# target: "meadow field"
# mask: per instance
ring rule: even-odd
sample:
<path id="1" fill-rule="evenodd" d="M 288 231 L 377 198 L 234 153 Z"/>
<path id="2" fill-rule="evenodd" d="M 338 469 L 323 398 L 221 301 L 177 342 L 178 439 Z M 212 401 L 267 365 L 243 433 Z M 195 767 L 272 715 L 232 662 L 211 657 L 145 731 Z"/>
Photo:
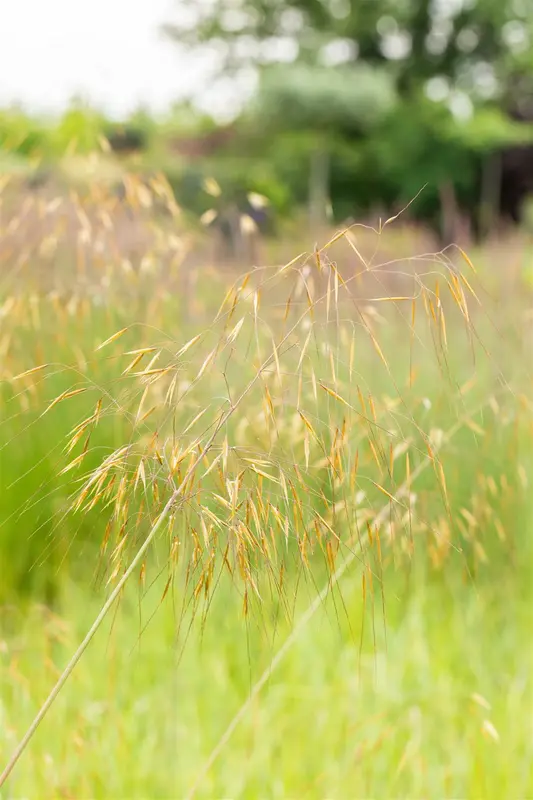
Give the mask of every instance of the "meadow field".
<path id="1" fill-rule="evenodd" d="M 318 245 L 301 237 L 263 245 L 264 263 L 245 272 L 216 268 L 202 232 L 188 229 L 163 178 L 145 182 L 130 175 L 122 198 L 97 183 L 68 192 L 24 192 L 7 182 L 2 191 L 0 253 L 0 768 L 4 769 L 22 736 L 113 590 L 118 596 L 61 692 L 0 790 L 0 798 L 525 798 L 533 796 L 532 504 L 533 457 L 531 240 L 523 233 L 467 253 L 456 246 L 434 254 L 399 218 L 374 230 L 359 226 L 317 233 Z"/>

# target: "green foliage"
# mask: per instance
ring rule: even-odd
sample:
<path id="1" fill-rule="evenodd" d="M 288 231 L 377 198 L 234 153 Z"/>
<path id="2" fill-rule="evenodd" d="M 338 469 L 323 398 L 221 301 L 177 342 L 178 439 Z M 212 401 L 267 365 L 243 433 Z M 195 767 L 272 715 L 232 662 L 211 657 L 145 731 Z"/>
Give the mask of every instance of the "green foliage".
<path id="1" fill-rule="evenodd" d="M 0 148 L 30 158 L 59 159 L 68 152 L 87 154 L 99 149 L 105 126 L 105 118 L 99 113 L 87 107 L 79 105 L 71 105 L 58 120 L 37 118 L 17 109 L 0 111 Z"/>
<path id="2" fill-rule="evenodd" d="M 188 137 L 201 136 L 216 131 L 218 126 L 210 115 L 200 112 L 190 101 L 172 105 L 167 114 L 163 115 L 157 122 L 157 130 L 162 137 L 170 139 L 173 137 Z"/>
<path id="3" fill-rule="evenodd" d="M 187 210 L 198 216 L 212 208 L 223 207 L 233 203 L 243 205 L 249 193 L 257 193 L 267 198 L 269 205 L 276 214 L 288 214 L 295 201 L 295 196 L 290 187 L 284 180 L 283 173 L 277 169 L 278 161 L 269 159 L 258 159 L 250 156 L 236 157 L 226 156 L 217 158 L 204 159 L 198 164 L 181 164 L 163 167 L 163 171 L 175 195 L 177 202 Z M 215 180 L 220 187 L 221 193 L 219 198 L 215 198 L 206 191 L 206 182 L 210 179 Z"/>
<path id="4" fill-rule="evenodd" d="M 32 119 L 23 112 L 17 109 L 9 109 L 0 112 L 0 149 L 9 152 L 26 157 L 41 156 L 46 148 L 47 140 L 47 129 L 42 123 Z"/>
<path id="5" fill-rule="evenodd" d="M 389 187 L 390 196 L 395 197 L 400 204 L 408 203 L 425 187 L 414 211 L 422 216 L 434 213 L 438 208 L 438 191 L 443 182 L 450 181 L 460 196 L 466 191 L 475 187 L 477 162 L 474 156 L 454 134 L 456 129 L 450 113 L 445 107 L 417 97 L 417 100 L 406 106 L 390 117 L 386 125 L 368 146 L 373 152 L 373 160 L 380 170 L 378 183 Z"/>
<path id="6" fill-rule="evenodd" d="M 509 118 L 496 107 L 492 106 L 478 109 L 474 115 L 459 123 L 449 119 L 447 123 L 448 133 L 448 138 L 454 140 L 458 146 L 479 154 L 488 153 L 517 144 L 533 144 L 533 123 L 517 122 Z"/>
<path id="7" fill-rule="evenodd" d="M 449 575 L 436 579 L 418 558 L 407 576 L 395 575 L 390 565 L 386 570 L 385 620 L 377 594 L 374 609 L 362 606 L 359 571 L 346 575 L 341 590 L 334 589 L 242 719 L 197 790 L 196 798 L 264 796 L 266 786 L 270 797 L 410 797 L 526 798 L 533 793 L 529 712 L 533 699 L 529 609 L 532 601 L 529 561 L 518 557 L 515 568 L 500 562 L 477 584 Z M 213 599 L 205 625 L 189 628 L 189 616 L 179 617 L 179 598 L 159 604 L 166 577 L 162 576 L 140 603 L 140 587 L 134 586 L 123 598 L 119 612 L 90 648 L 8 784 L 9 796 L 46 798 L 62 796 L 152 798 L 186 797 L 232 718 L 250 696 L 250 689 L 291 632 L 282 607 L 266 596 L 262 615 L 244 623 L 235 589 L 224 581 Z M 0 663 L 4 725 L 0 731 L 0 751 L 8 754 L 99 610 L 96 596 L 79 583 L 65 582 L 61 618 L 38 609 L 24 618 L 5 608 L 2 619 L 3 648 Z M 176 655 L 176 619 L 181 624 Z"/>
<path id="8" fill-rule="evenodd" d="M 390 75 L 387 71 L 373 69 L 365 65 L 332 69 L 301 64 L 292 67 L 282 66 L 272 67 L 263 71 L 258 91 L 254 99 L 251 113 L 256 115 L 258 123 L 266 126 L 267 130 L 273 128 L 278 134 L 280 129 L 286 130 L 329 131 L 335 133 L 368 133 L 391 111 L 397 100 L 393 83 Z"/>
<path id="9" fill-rule="evenodd" d="M 101 114 L 83 106 L 74 105 L 67 109 L 58 122 L 50 131 L 48 141 L 51 154 L 57 157 L 61 157 L 68 152 L 74 152 L 83 156 L 100 148 L 101 138 L 104 134 L 105 119 Z"/>
<path id="10" fill-rule="evenodd" d="M 192 25 L 187 22 L 167 26 L 168 34 L 196 48 L 220 39 L 227 45 L 227 63 L 232 65 L 252 62 L 260 66 L 269 60 L 268 46 L 275 37 L 294 42 L 296 58 L 318 62 L 323 58 L 324 47 L 341 42 L 352 44 L 346 49 L 345 61 L 352 64 L 357 60 L 368 64 L 392 66 L 399 85 L 405 92 L 434 76 L 448 75 L 455 87 L 468 87 L 474 97 L 480 92 L 473 79 L 477 65 L 494 64 L 503 78 L 508 79 L 516 67 L 531 69 L 531 63 L 527 56 L 527 42 L 532 26 L 528 4 L 507 0 L 479 0 L 469 3 L 436 3 L 424 0 L 346 0 L 328 3 L 315 0 L 278 0 L 274 4 L 260 0 L 215 0 L 196 9 Z M 249 47 L 250 39 L 255 40 L 256 47 Z"/>
<path id="11" fill-rule="evenodd" d="M 533 18 L 524 2 L 480 0 L 474 3 L 434 3 L 427 0 L 365 0 L 325 3 L 312 0 L 283 0 L 270 4 L 257 0 L 218 0 L 198 8 L 192 24 L 167 28 L 169 34 L 198 49 L 216 41 L 225 43 L 227 69 L 253 64 L 259 75 L 258 89 L 238 125 L 256 127 L 256 157 L 269 154 L 295 203 L 305 201 L 313 146 L 329 154 L 330 172 L 328 181 L 333 207 L 339 215 L 354 214 L 376 205 L 397 206 L 412 200 L 424 185 L 428 188 L 410 212 L 433 222 L 439 213 L 439 190 L 444 180 L 454 188 L 459 204 L 473 212 L 479 202 L 482 165 L 486 155 L 521 141 L 532 142 L 531 130 L 510 121 L 505 112 L 522 109 L 533 84 L 533 64 L 527 44 L 533 34 Z M 271 51 L 272 42 L 282 40 L 293 54 L 279 64 Z M 426 95 L 441 98 L 429 102 Z"/>

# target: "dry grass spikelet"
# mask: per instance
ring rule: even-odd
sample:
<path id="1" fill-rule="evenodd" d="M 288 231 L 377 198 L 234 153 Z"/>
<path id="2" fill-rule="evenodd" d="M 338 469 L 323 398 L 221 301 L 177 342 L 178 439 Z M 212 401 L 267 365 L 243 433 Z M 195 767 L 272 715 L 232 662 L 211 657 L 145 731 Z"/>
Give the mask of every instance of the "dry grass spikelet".
<path id="1" fill-rule="evenodd" d="M 294 637 L 354 561 L 362 571 L 362 603 L 383 592 L 384 564 L 405 562 L 422 543 L 435 567 L 467 549 L 478 566 L 489 556 L 477 533 L 482 518 L 504 539 L 503 525 L 491 511 L 491 496 L 511 489 L 487 476 L 456 515 L 453 511 L 445 454 L 455 436 L 467 434 L 484 441 L 486 409 L 513 399 L 508 377 L 480 341 L 484 318 L 475 276 L 465 277 L 452 251 L 384 264 L 362 252 L 356 226 L 336 233 L 325 246 L 279 267 L 255 268 L 233 282 L 215 314 L 209 296 L 204 313 L 212 319 L 184 335 L 169 324 L 168 303 L 172 297 L 175 242 L 169 231 L 154 238 L 143 256 L 159 256 L 166 246 L 167 277 L 153 280 L 158 258 L 131 262 L 122 252 L 111 270 L 102 255 L 117 245 L 113 212 L 118 200 L 86 197 L 71 195 L 79 287 L 66 303 L 48 290 L 32 305 L 21 298 L 15 284 L 1 308 L 0 325 L 22 314 L 34 330 L 45 330 L 54 314 L 65 314 L 70 327 L 95 315 L 94 284 L 98 285 L 108 317 L 110 298 L 119 298 L 127 285 L 133 311 L 144 308 L 144 320 L 123 318 L 112 333 L 98 338 L 73 368 L 76 382 L 46 399 L 48 416 L 90 396 L 86 416 L 75 424 L 63 446 L 61 472 L 71 489 L 70 513 L 78 517 L 98 510 L 104 532 L 100 559 L 111 591 L 99 615 L 1 777 L 4 781 L 103 620 L 133 575 L 138 575 L 141 593 L 161 564 L 151 554 L 164 552 L 166 577 L 161 602 L 176 587 L 184 609 L 207 611 L 220 580 L 228 579 L 241 594 L 244 616 L 261 607 L 266 596 L 277 596 L 289 615 L 301 575 L 324 587 L 294 629 Z M 0 345 L 7 358 L 7 379 L 14 397 L 37 390 L 44 395 L 49 377 L 65 366 L 29 365 L 0 327 Z M 147 183 L 134 176 L 125 182 L 125 200 L 140 216 L 153 214 L 156 202 L 164 204 L 172 221 L 179 215 L 163 182 Z M 476 393 L 479 365 L 471 360 L 457 377 L 452 357 L 459 347 L 483 360 L 490 380 Z M 119 428 L 126 438 L 117 446 L 93 449 L 92 442 L 103 424 Z M 20 230 L 20 209 L 8 227 L 11 236 Z M 271 672 L 289 647 L 292 637 L 269 667 Z M 423 478 L 423 505 L 417 496 L 417 482 Z M 69 336 L 59 332 L 65 352 L 70 348 Z M 472 273 L 471 260 L 461 251 L 460 255 Z M 91 257 L 86 248 L 100 241 Z M 510 420 L 520 412 L 512 404 Z M 258 692 L 268 675 L 253 688 Z"/>

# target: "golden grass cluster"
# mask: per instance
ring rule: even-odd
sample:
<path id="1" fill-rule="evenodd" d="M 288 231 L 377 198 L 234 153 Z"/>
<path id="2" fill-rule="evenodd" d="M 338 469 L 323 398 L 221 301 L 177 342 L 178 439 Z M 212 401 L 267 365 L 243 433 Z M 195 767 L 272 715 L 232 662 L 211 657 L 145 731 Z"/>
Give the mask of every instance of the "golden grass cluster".
<path id="1" fill-rule="evenodd" d="M 478 474 L 476 488 L 454 514 L 445 459 L 456 438 L 481 452 L 498 426 L 515 426 L 517 438 L 530 410 L 529 399 L 484 344 L 478 329 L 485 319 L 476 272 L 468 256 L 458 248 L 398 262 L 379 262 L 379 241 L 387 235 L 387 223 L 374 233 L 377 254 L 369 258 L 361 252 L 358 225 L 337 232 L 323 245 L 280 266 L 254 267 L 236 280 L 187 264 L 190 243 L 179 230 L 179 212 L 164 180 L 128 178 L 121 200 L 96 183 L 86 193 L 48 199 L 31 197 L 21 205 L 5 193 L 3 228 L 4 289 L 0 310 L 0 350 L 7 415 L 33 414 L 30 425 L 55 425 L 70 404 L 85 410 L 62 443 L 56 469 L 69 499 L 58 513 L 63 521 L 98 512 L 101 564 L 111 591 L 100 616 L 48 700 L 47 709 L 128 580 L 137 580 L 142 596 L 162 572 L 166 575 L 161 601 L 170 593 L 205 616 L 220 580 L 230 579 L 241 596 L 244 615 L 260 611 L 265 596 L 278 598 L 291 619 L 300 579 L 313 587 L 316 597 L 296 632 L 354 561 L 360 567 L 362 604 L 387 603 L 383 575 L 384 562 L 407 563 L 420 545 L 438 567 L 456 552 L 470 573 L 488 558 L 485 540 L 489 526 L 502 541 L 508 534 L 493 508 L 500 495 L 517 491 L 505 476 Z M 127 219 L 145 233 L 136 261 L 125 255 L 116 230 Z M 14 235 L 39 221 L 43 237 L 14 257 Z M 116 447 L 98 438 L 102 425 L 122 438 Z M 526 472 L 517 459 L 516 486 L 525 486 Z M 461 349 L 468 355 L 457 366 L 454 354 Z M 215 278 L 226 291 L 221 303 Z M 60 392 L 49 394 L 59 380 Z"/>
<path id="2" fill-rule="evenodd" d="M 78 355 L 72 364 L 36 363 L 18 372 L 29 354 L 18 352 L 14 331 L 28 325 L 38 332 L 44 315 L 60 336 L 69 335 L 66 316 L 88 327 L 100 301 L 112 310 L 124 290 L 125 262 L 100 246 L 100 233 L 114 235 L 113 218 L 102 188 L 93 188 L 84 204 L 78 196 L 73 205 L 79 225 L 75 245 L 91 245 L 94 281 L 84 282 L 86 255 L 69 277 L 74 286 L 66 303 L 54 292 L 28 294 L 25 283 L 2 301 L 3 379 L 14 388 L 10 402 L 26 412 L 33 397 L 43 416 L 83 394 L 94 399 L 91 412 L 74 426 L 64 447 L 66 461 L 60 470 L 82 484 L 72 497 L 71 512 L 84 513 L 99 505 L 109 518 L 102 546 L 114 583 L 156 519 L 164 513 L 171 571 L 181 558 L 195 598 L 207 597 L 216 584 L 216 563 L 242 582 L 243 603 L 260 596 L 258 575 L 268 578 L 271 590 L 281 592 L 288 558 L 305 568 L 317 552 L 332 573 L 339 555 L 359 543 L 363 560 L 377 548 L 380 561 L 384 540 L 398 556 L 410 554 L 420 525 L 411 487 L 414 474 L 430 465 L 447 511 L 446 478 L 438 451 L 460 424 L 480 437 L 484 433 L 477 419 L 483 406 L 498 414 L 500 386 L 481 404 L 466 407 L 449 432 L 423 425 L 428 399 L 417 395 L 417 349 L 423 369 L 443 378 L 457 405 L 475 385 L 475 373 L 455 387 L 448 361 L 448 316 L 457 339 L 459 320 L 464 326 L 463 346 L 474 348 L 476 330 L 469 304 L 479 306 L 473 265 L 464 251 L 419 257 L 393 274 L 405 293 L 393 296 L 387 293 L 392 264 L 368 263 L 357 247 L 357 225 L 338 233 L 323 246 L 280 267 L 253 268 L 229 288 L 217 314 L 185 343 L 176 328 L 163 337 L 153 322 L 165 317 L 160 307 L 169 303 L 170 262 L 157 264 L 158 273 L 143 282 L 137 273 L 135 284 L 143 304 L 144 321 L 134 319 L 86 353 L 75 340 L 69 343 Z M 127 213 L 155 209 L 159 198 L 175 220 L 179 213 L 164 182 L 125 181 Z M 108 454 L 87 474 L 84 466 L 97 426 L 116 415 L 129 432 L 128 441 Z M 42 406 L 48 376 L 63 371 L 76 375 L 75 382 Z M 358 267 L 350 276 L 328 256 L 333 246 L 343 242 L 357 256 Z M 172 250 L 176 239 L 154 213 L 149 225 Z M 103 392 L 99 384 L 100 353 L 117 373 Z M 453 545 L 444 516 L 433 551 L 441 553 Z M 35 206 L 46 222 L 62 204 L 56 200 Z M 106 301 L 89 296 L 96 286 L 108 288 Z M 376 517 L 381 499 L 388 509 L 386 520 Z M 42 342 L 37 338 L 36 362 L 42 362 Z M 145 256 L 152 264 L 166 247 Z M 15 217 L 6 227 L 15 230 L 21 217 Z M 87 205 L 100 211 L 91 221 Z M 401 376 L 395 362 L 408 370 Z M 375 572 L 366 566 L 369 582 Z"/>

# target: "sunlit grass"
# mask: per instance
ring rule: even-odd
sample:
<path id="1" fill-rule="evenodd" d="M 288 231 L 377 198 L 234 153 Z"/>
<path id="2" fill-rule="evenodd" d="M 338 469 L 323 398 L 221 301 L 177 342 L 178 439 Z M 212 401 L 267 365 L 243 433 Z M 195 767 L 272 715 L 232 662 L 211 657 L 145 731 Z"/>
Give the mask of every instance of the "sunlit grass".
<path id="1" fill-rule="evenodd" d="M 0 326 L 2 412 L 0 553 L 2 620 L 1 758 L 6 760 L 114 586 L 122 601 L 101 628 L 10 779 L 9 796 L 179 797 L 186 796 L 272 796 L 521 797 L 531 792 L 531 652 L 527 644 L 531 517 L 526 501 L 532 477 L 530 379 L 524 366 L 525 294 L 513 307 L 491 299 L 468 256 L 458 250 L 385 265 L 361 252 L 356 229 L 339 234 L 321 250 L 236 278 L 201 271 L 193 296 L 180 294 L 184 287 L 175 235 L 166 224 L 150 229 L 154 248 L 135 262 L 79 248 L 100 241 L 100 226 L 113 235 L 113 200 L 97 192 L 74 203 L 78 224 L 75 268 L 39 275 L 22 259 L 3 287 Z M 164 219 L 178 215 L 164 185 L 146 186 L 135 179 L 129 187 L 131 209 L 155 216 L 156 201 L 166 203 Z M 341 245 L 348 255 L 345 262 L 331 258 Z M 47 239 L 47 258 L 60 241 Z"/>
<path id="2" fill-rule="evenodd" d="M 291 648 L 284 661 L 250 708 L 198 790 L 197 797 L 232 796 L 386 797 L 528 797 L 532 790 L 532 658 L 529 644 L 530 560 L 513 568 L 501 553 L 499 563 L 474 582 L 428 573 L 426 565 L 415 562 L 404 577 L 387 570 L 386 624 L 379 608 L 363 610 L 358 569 L 344 577 L 341 596 L 335 591 Z M 10 784 L 9 796 L 70 797 L 185 797 L 213 748 L 290 629 L 275 604 L 244 622 L 236 593 L 226 585 L 215 597 L 203 632 L 185 625 L 176 643 L 176 615 L 171 603 L 162 604 L 141 637 L 137 591 L 131 590 L 112 627 L 102 632 L 63 693 Z M 67 623 L 37 611 L 23 623 L 14 615 L 2 653 L 3 753 L 21 732 L 96 611 L 97 597 L 88 602 L 86 590 L 70 586 L 66 590 Z M 363 644 L 359 636 L 365 614 Z M 313 598 L 313 586 L 304 593 Z"/>

